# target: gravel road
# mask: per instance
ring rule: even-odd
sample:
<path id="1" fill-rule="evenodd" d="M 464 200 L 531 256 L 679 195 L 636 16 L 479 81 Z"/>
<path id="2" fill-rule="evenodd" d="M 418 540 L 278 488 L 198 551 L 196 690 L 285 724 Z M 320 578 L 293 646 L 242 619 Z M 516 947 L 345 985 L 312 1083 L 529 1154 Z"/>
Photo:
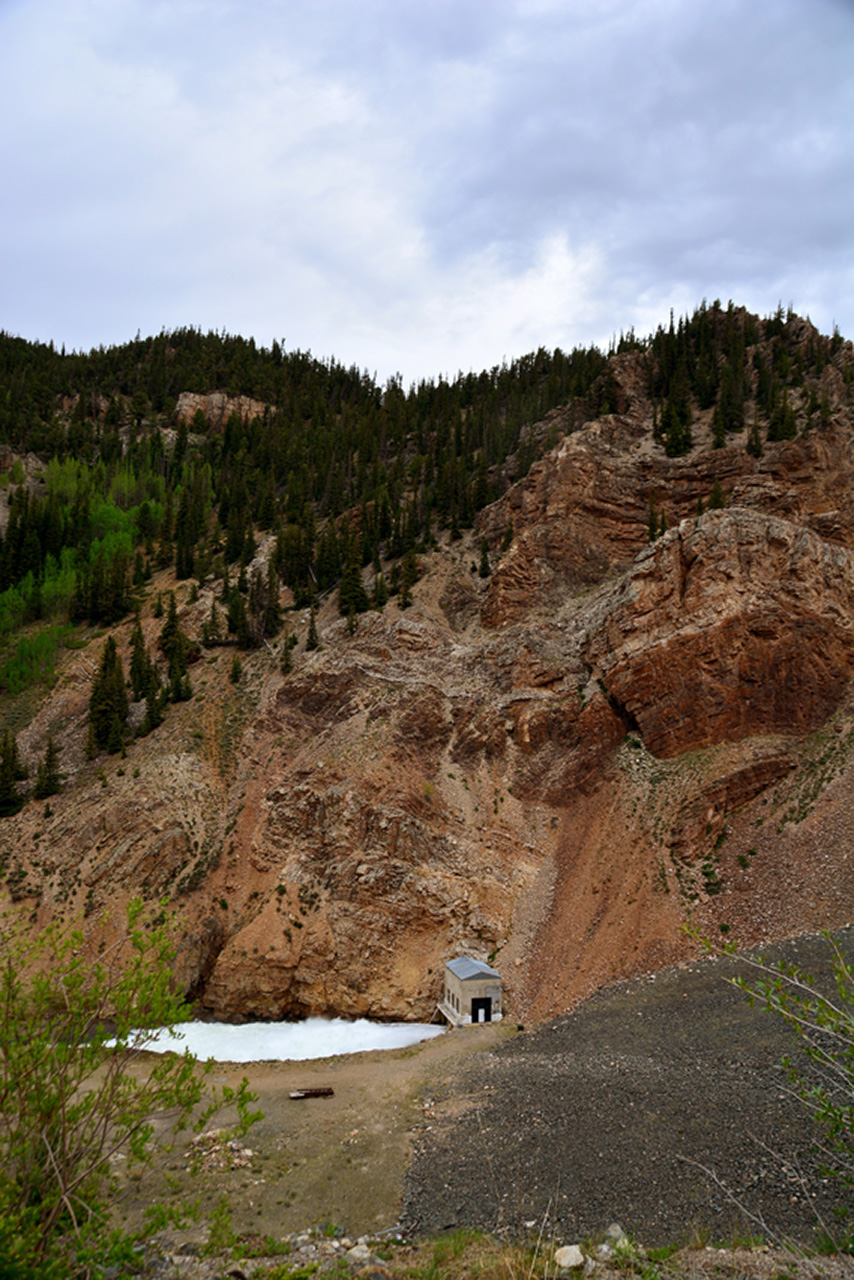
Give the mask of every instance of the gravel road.
<path id="1" fill-rule="evenodd" d="M 782 1236 L 808 1241 L 818 1212 L 831 1222 L 841 1194 L 837 1183 L 820 1179 L 810 1148 L 815 1134 L 804 1108 L 789 1095 L 780 1060 L 793 1046 L 781 1019 L 750 1006 L 743 995 L 722 979 L 737 970 L 736 960 L 705 960 L 603 991 L 573 1013 L 468 1059 L 438 1093 L 432 1127 L 418 1139 L 407 1180 L 402 1221 L 410 1232 L 429 1232 L 464 1225 L 519 1235 L 548 1221 L 548 1229 L 566 1240 L 599 1233 L 614 1219 L 649 1247 L 688 1237 L 693 1227 L 708 1228 L 714 1238 L 731 1239 L 734 1232 L 757 1231 L 700 1165 L 712 1171 L 749 1210 Z M 805 938 L 766 950 L 767 957 L 788 959 L 823 982 L 828 974 L 829 949 L 823 939 Z M 839 936 L 847 955 L 854 953 L 854 934 L 849 930 Z M 807 1191 L 794 1166 L 811 1175 Z"/>

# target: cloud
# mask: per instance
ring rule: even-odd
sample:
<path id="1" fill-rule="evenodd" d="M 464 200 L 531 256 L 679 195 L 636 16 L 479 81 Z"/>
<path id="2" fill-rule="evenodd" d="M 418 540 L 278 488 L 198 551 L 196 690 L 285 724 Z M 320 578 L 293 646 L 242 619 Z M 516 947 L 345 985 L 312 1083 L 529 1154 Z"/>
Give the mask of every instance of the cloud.
<path id="1" fill-rule="evenodd" d="M 0 260 L 6 329 L 86 347 L 188 322 L 273 339 L 408 378 L 493 364 L 540 345 L 587 343 L 633 324 L 640 332 L 706 297 L 734 298 L 764 312 L 789 299 L 821 324 L 854 331 L 851 216 L 854 12 L 838 0 L 776 0 L 773 6 L 738 0 L 493 0 L 359 0 L 147 0 L 39 0 L 10 4 L 0 7 L 0 110 L 16 124 L 0 138 L 6 192 Z"/>

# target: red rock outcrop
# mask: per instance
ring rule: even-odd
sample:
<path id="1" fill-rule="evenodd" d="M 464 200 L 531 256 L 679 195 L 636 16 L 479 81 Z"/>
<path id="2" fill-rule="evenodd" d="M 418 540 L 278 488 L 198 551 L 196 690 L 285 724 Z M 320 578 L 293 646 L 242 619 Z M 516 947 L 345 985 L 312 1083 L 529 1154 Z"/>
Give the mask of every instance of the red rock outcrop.
<path id="1" fill-rule="evenodd" d="M 853 669 L 852 628 L 854 624 L 854 581 L 848 551 L 793 523 L 733 507 L 684 522 L 641 553 L 607 604 L 605 620 L 586 646 L 586 656 L 606 684 L 609 695 L 637 727 L 650 751 L 665 759 L 698 747 L 769 733 L 807 734 L 818 728 L 843 701 Z"/>
<path id="2" fill-rule="evenodd" d="M 52 733 L 59 747 L 67 786 L 48 806 L 32 803 L 0 828 L 6 893 L 37 927 L 55 918 L 77 919 L 96 934 L 131 895 L 170 900 L 182 923 L 175 977 L 211 1015 L 236 1019 L 321 1013 L 424 1018 L 432 1014 L 445 958 L 464 950 L 492 960 L 505 977 L 512 1015 L 536 1018 L 565 1008 L 604 982 L 680 959 L 691 949 L 680 929 L 689 911 L 698 925 L 748 942 L 848 921 L 854 894 L 854 702 L 852 696 L 854 477 L 850 405 L 837 368 L 824 371 L 835 392 L 831 425 L 749 457 L 741 440 L 713 450 L 708 413 L 695 418 L 693 451 L 670 459 L 653 439 L 641 356 L 625 354 L 614 362 L 623 413 L 593 422 L 563 440 L 480 518 L 476 533 L 424 556 L 412 608 L 362 616 L 353 636 L 329 601 L 319 615 L 321 649 L 299 649 L 289 676 L 266 648 L 245 656 L 241 684 L 231 684 L 229 650 L 214 647 L 193 667 L 194 702 L 172 707 L 162 728 L 135 743 L 126 760 L 84 757 L 86 706 L 101 642 L 67 656 L 55 689 L 19 737 L 31 765 Z M 195 636 L 211 607 L 210 587 L 193 604 L 179 587 L 182 626 Z M 487 538 L 495 568 L 486 583 L 470 571 L 480 537 Z M 726 508 L 697 515 L 718 480 Z M 650 505 L 670 529 L 649 542 Z M 142 620 L 151 647 L 159 627 L 147 606 Z M 130 624 L 115 629 L 127 663 Z M 305 613 L 291 622 L 301 640 L 309 623 Z M 222 399 L 222 413 L 256 411 Z"/>

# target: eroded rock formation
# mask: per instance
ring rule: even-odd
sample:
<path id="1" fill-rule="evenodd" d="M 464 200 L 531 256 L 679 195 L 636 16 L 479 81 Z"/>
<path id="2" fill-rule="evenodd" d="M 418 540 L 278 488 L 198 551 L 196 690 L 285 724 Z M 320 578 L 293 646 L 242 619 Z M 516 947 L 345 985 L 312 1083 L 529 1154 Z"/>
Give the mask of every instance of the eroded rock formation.
<path id="1" fill-rule="evenodd" d="M 6 891 L 36 927 L 63 916 L 108 934 L 104 916 L 135 894 L 171 901 L 183 924 L 175 974 L 208 1014 L 232 1019 L 325 1013 L 426 1018 L 433 1012 L 445 959 L 463 950 L 487 958 L 505 974 L 511 1016 L 538 1017 L 565 1008 L 603 982 L 680 959 L 691 949 L 680 928 L 686 919 L 746 942 L 848 921 L 854 899 L 854 706 L 851 695 L 854 607 L 851 407 L 840 383 L 831 424 L 750 457 L 741 437 L 713 450 L 708 414 L 698 416 L 690 455 L 668 459 L 654 437 L 637 356 L 621 356 L 615 364 L 626 412 L 592 422 L 565 438 L 482 516 L 475 533 L 424 556 L 412 608 L 362 616 L 352 636 L 329 602 L 319 615 L 321 649 L 299 649 L 289 676 L 265 648 L 245 657 L 243 680 L 229 683 L 230 650 L 215 647 L 193 668 L 194 702 L 172 708 L 163 727 L 133 745 L 126 761 L 84 758 L 86 703 L 100 643 L 68 656 L 55 690 L 19 738 L 25 756 L 37 760 L 50 732 L 61 749 L 67 787 L 48 805 L 32 802 L 0 828 Z M 212 592 L 203 590 L 196 604 L 180 594 L 183 626 L 198 635 Z M 479 540 L 486 537 L 494 568 L 486 582 L 472 572 Z M 703 512 L 717 480 L 728 505 Z M 650 510 L 669 529 L 650 543 Z M 129 623 L 115 630 L 127 665 Z M 158 632 L 149 607 L 143 620 L 150 645 Z M 307 614 L 293 620 L 304 639 Z"/>

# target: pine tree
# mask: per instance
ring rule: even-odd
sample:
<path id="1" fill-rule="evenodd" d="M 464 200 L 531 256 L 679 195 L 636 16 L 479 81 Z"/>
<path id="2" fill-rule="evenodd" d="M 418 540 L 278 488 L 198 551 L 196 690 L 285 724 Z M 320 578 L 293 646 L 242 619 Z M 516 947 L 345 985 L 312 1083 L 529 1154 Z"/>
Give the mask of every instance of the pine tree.
<path id="1" fill-rule="evenodd" d="M 205 644 L 210 644 L 218 641 L 221 637 L 222 633 L 220 616 L 217 607 L 215 598 L 213 598 L 211 604 L 211 609 L 207 619 L 203 625 L 203 639 Z"/>
<path id="2" fill-rule="evenodd" d="M 243 649 L 252 647 L 254 642 L 250 631 L 246 608 L 243 598 L 237 587 L 233 587 L 229 604 L 227 622 L 229 632 L 235 635 L 238 646 Z"/>
<path id="3" fill-rule="evenodd" d="M 749 432 L 746 448 L 748 454 L 754 457 L 761 457 L 764 451 L 758 423 L 755 413 L 754 419 Z"/>
<path id="4" fill-rule="evenodd" d="M 375 580 L 373 594 L 373 606 L 376 610 L 381 611 L 388 601 L 388 591 L 383 574 L 380 572 Z"/>
<path id="5" fill-rule="evenodd" d="M 95 744 L 100 749 L 113 749 L 108 745 L 116 739 L 115 726 L 117 723 L 120 735 L 127 718 L 129 707 L 122 664 L 116 646 L 115 638 L 110 634 L 105 644 L 100 666 L 93 682 L 89 705 L 89 720 Z"/>
<path id="6" fill-rule="evenodd" d="M 311 605 L 308 634 L 305 647 L 307 652 L 315 650 L 319 647 L 319 641 L 316 620 L 316 609 L 314 604 Z"/>
<path id="7" fill-rule="evenodd" d="M 7 730 L 4 735 L 0 756 L 0 817 L 12 816 L 23 808 L 24 798 L 20 793 L 17 784 L 20 779 L 21 769 L 17 740 Z"/>
<path id="8" fill-rule="evenodd" d="M 404 555 L 401 572 L 399 605 L 401 609 L 408 608 L 412 602 L 412 588 L 418 578 L 418 565 L 414 550 L 411 549 Z"/>
<path id="9" fill-rule="evenodd" d="M 177 605 L 174 592 L 170 591 L 166 618 L 158 639 L 158 647 L 170 664 L 177 651 L 183 651 L 185 647 L 185 638 L 180 628 L 177 611 Z"/>
<path id="10" fill-rule="evenodd" d="M 33 792 L 34 798 L 41 799 L 57 794 L 61 791 L 61 775 L 59 771 L 59 753 L 51 736 L 49 735 L 44 756 L 37 768 L 36 780 Z"/>
<path id="11" fill-rule="evenodd" d="M 487 541 L 484 537 L 481 541 L 479 567 L 478 572 L 480 577 L 484 579 L 490 576 L 491 570 Z"/>
<path id="12" fill-rule="evenodd" d="M 145 697 L 151 676 L 151 660 L 146 647 L 139 617 L 137 617 L 131 638 L 132 652 L 131 656 L 130 675 L 134 701 L 138 701 Z"/>
<path id="13" fill-rule="evenodd" d="M 290 674 L 293 668 L 292 651 L 297 642 L 297 637 L 291 634 L 287 624 L 281 651 L 281 656 L 280 669 L 283 675 Z"/>
<path id="14" fill-rule="evenodd" d="M 164 697 L 166 691 L 161 689 L 155 671 L 155 678 L 152 682 L 146 697 L 146 714 L 139 731 L 140 736 L 145 736 L 159 726 L 163 720 L 165 704 Z"/>

